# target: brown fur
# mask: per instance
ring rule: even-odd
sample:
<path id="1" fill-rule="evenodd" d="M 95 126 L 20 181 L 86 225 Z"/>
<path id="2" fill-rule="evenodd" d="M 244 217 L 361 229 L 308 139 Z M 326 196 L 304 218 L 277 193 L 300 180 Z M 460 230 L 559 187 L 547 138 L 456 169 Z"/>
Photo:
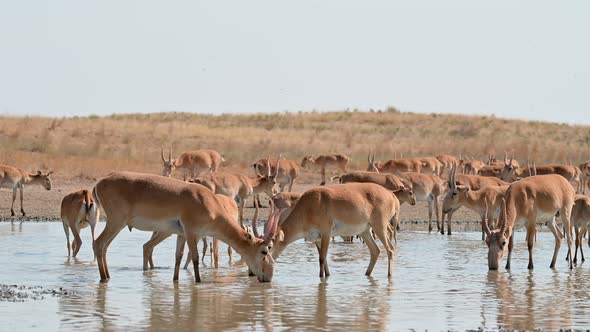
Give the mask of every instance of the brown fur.
<path id="1" fill-rule="evenodd" d="M 233 198 L 239 197 L 239 222 L 243 227 L 243 217 L 245 201 L 249 197 L 263 193 L 266 193 L 270 198 L 274 194 L 273 189 L 275 184 L 275 180 L 274 176 L 268 176 L 264 175 L 254 179 L 249 178 L 245 175 L 239 174 L 218 172 L 206 174 L 190 181 L 192 182 L 200 184 L 206 187 L 216 194 L 225 195 Z"/>
<path id="2" fill-rule="evenodd" d="M 447 154 L 437 155 L 436 158 L 441 164 L 440 171 L 437 175 L 442 177 L 444 175 L 445 171 L 450 170 L 453 164 L 455 164 L 459 165 L 459 161 L 460 162 L 458 158 L 452 155 Z"/>
<path id="3" fill-rule="evenodd" d="M 341 184 L 354 182 L 369 183 L 375 183 L 380 185 L 390 190 L 397 190 L 405 186 L 402 182 L 399 177 L 393 174 L 387 174 L 371 172 L 363 171 L 354 171 L 342 175 L 337 177 L 333 177 L 332 180 L 338 179 Z"/>
<path id="4" fill-rule="evenodd" d="M 321 155 L 314 159 L 312 156 L 306 156 L 302 159 L 301 163 L 301 167 L 305 168 L 310 165 L 316 168 L 320 168 L 322 179 L 322 181 L 320 185 L 324 185 L 326 181 L 325 177 L 325 173 L 326 169 L 337 169 L 343 172 L 347 172 L 346 167 L 348 162 L 350 158 L 344 155 L 340 154 L 333 154 L 329 155 Z"/>
<path id="5" fill-rule="evenodd" d="M 536 223 L 539 218 L 545 218 L 550 219 L 547 225 L 554 235 L 555 239 L 555 248 L 553 257 L 550 267 L 554 268 L 561 241 L 562 235 L 556 225 L 554 217 L 558 211 L 564 226 L 568 249 L 568 256 L 571 252 L 572 244 L 572 230 L 570 226 L 570 218 L 574 201 L 575 191 L 571 184 L 563 177 L 555 174 L 549 174 L 529 177 L 513 183 L 508 188 L 505 195 L 505 210 L 502 214 L 500 228 L 491 232 L 486 225 L 486 243 L 489 249 L 488 254 L 488 265 L 490 269 L 497 269 L 504 253 L 504 247 L 508 242 L 508 255 L 506 269 L 510 269 L 510 264 L 514 238 L 514 229 L 526 226 L 527 234 L 527 241 L 529 252 L 529 269 L 533 268 L 532 250 L 536 231 Z M 570 268 L 574 267 L 570 259 Z"/>
<path id="6" fill-rule="evenodd" d="M 578 248 L 580 249 L 581 261 L 584 262 L 585 260 L 582 247 L 583 247 L 583 242 L 582 244 L 583 237 L 588 231 L 590 224 L 590 197 L 582 195 L 575 195 L 575 204 L 572 210 L 571 222 L 574 228 L 575 232 L 575 253 L 573 263 L 577 263 L 577 258 Z M 590 246 L 590 236 L 587 244 Z"/>
<path id="7" fill-rule="evenodd" d="M 80 235 L 80 230 L 90 225 L 93 245 L 96 237 L 95 231 L 99 221 L 100 210 L 94 206 L 94 201 L 90 192 L 86 189 L 74 192 L 67 195 L 62 199 L 61 206 L 61 213 L 60 213 L 67 243 L 68 257 L 71 255 L 71 248 L 73 251 L 73 257 L 76 257 L 81 247 L 82 243 Z M 69 232 L 70 228 L 74 237 L 70 248 Z"/>
<path id="8" fill-rule="evenodd" d="M 153 232 L 152 237 L 143 246 L 143 270 L 154 269 L 153 256 L 153 251 L 156 246 L 173 234 L 161 231 Z M 234 199 L 224 195 L 216 195 L 222 202 L 224 206 L 233 218 L 234 223 L 238 223 L 238 216 L 239 212 L 238 207 Z M 213 239 L 211 250 L 211 261 L 213 266 L 218 267 L 219 258 L 219 254 L 218 250 L 219 248 L 217 239 Z M 204 263 L 204 259 L 207 249 L 207 238 L 203 238 L 203 249 L 202 260 Z M 189 263 L 193 260 L 188 252 L 184 268 L 187 270 Z M 228 255 L 231 263 L 232 250 L 230 246 L 228 246 Z"/>
<path id="9" fill-rule="evenodd" d="M 487 165 L 483 162 L 479 160 L 469 160 L 471 161 L 464 162 L 464 169 L 463 173 L 466 174 L 477 175 L 482 168 L 486 166 Z"/>
<path id="10" fill-rule="evenodd" d="M 224 160 L 218 152 L 214 150 L 198 150 L 194 151 L 188 151 L 183 153 L 175 159 L 170 159 L 170 154 L 168 160 L 165 160 L 162 153 L 162 158 L 164 165 L 162 176 L 170 176 L 174 169 L 183 169 L 183 177 L 186 182 L 187 176 L 191 179 L 203 172 L 217 172 L 220 165 Z"/>
<path id="11" fill-rule="evenodd" d="M 429 218 L 429 231 L 432 231 L 432 214 L 433 204 L 438 229 L 441 229 L 440 220 L 439 198 L 446 192 L 446 182 L 437 176 L 429 174 L 424 174 L 413 172 L 406 172 L 399 175 L 400 179 L 407 187 L 412 189 L 417 201 L 424 201 L 428 202 Z"/>
<path id="12" fill-rule="evenodd" d="M 17 188 L 20 193 L 21 212 L 24 217 L 26 214 L 23 205 L 23 189 L 25 185 L 30 185 L 37 184 L 42 186 L 47 190 L 51 190 L 52 184 L 49 176 L 54 172 L 43 173 L 39 170 L 36 174 L 30 173 L 22 169 L 6 165 L 0 165 L 0 188 L 8 188 L 13 190 L 11 209 L 11 215 L 15 217 L 14 207 L 14 203 L 16 199 Z"/>
<path id="13" fill-rule="evenodd" d="M 146 231 L 161 231 L 178 234 L 174 277 L 177 281 L 186 238 L 194 266 L 196 282 L 200 282 L 196 244 L 198 238 L 211 236 L 231 245 L 242 257 L 257 276 L 259 281 L 271 281 L 274 268 L 274 261 L 269 253 L 269 248 L 274 234 L 268 234 L 263 238 L 255 238 L 233 221 L 232 216 L 224 206 L 223 200 L 203 186 L 156 175 L 128 172 L 115 172 L 99 181 L 92 192 L 96 201 L 105 211 L 107 220 L 105 228 L 95 241 L 95 249 L 101 281 L 109 280 L 110 275 L 106 261 L 106 252 L 110 243 L 119 232 L 126 226 Z"/>
<path id="14" fill-rule="evenodd" d="M 370 183 L 350 183 L 325 187 L 315 187 L 305 192 L 301 197 L 289 215 L 279 227 L 279 239 L 273 252 L 273 257 L 277 258 L 287 245 L 299 239 L 303 238 L 316 243 L 320 258 L 320 278 L 330 275 L 326 259 L 331 236 L 351 236 L 360 234 L 371 251 L 371 259 L 365 275 L 370 275 L 377 260 L 380 250 L 371 234 L 371 227 L 384 246 L 388 255 L 388 276 L 392 275 L 393 261 L 393 246 L 389 237 L 390 221 L 396 213 L 396 203 L 397 199 L 393 193 L 376 184 Z"/>
<path id="15" fill-rule="evenodd" d="M 276 174 L 276 181 L 279 185 L 279 189 L 282 193 L 286 188 L 291 193 L 294 181 L 300 174 L 300 168 L 296 161 L 279 158 L 262 158 L 250 165 L 254 169 L 257 176 L 268 174 L 268 162 L 270 165 L 270 174 Z M 278 171 L 277 168 L 277 159 L 278 161 Z"/>

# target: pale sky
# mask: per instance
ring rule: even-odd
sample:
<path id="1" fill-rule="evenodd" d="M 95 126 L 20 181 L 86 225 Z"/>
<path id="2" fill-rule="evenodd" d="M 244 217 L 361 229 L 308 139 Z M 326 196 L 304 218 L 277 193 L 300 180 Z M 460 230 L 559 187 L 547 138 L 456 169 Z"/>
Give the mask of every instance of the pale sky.
<path id="1" fill-rule="evenodd" d="M 590 1 L 553 1 L 531 0 L 490 1 L 464 0 L 392 1 L 301 0 L 179 1 L 61 1 L 0 0 L 0 114 L 60 116 L 141 112 L 181 111 L 204 113 L 299 111 L 383 108 L 391 105 L 405 111 L 435 113 L 493 114 L 504 117 L 590 124 Z"/>

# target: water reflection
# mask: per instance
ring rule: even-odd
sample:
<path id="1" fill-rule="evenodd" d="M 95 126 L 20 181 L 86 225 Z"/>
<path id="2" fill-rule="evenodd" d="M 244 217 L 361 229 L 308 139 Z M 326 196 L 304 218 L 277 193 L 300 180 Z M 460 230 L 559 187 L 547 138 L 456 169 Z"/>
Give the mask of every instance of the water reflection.
<path id="1" fill-rule="evenodd" d="M 160 265 L 157 269 L 143 272 L 142 267 L 142 244 L 151 234 L 138 232 L 121 234 L 110 251 L 112 280 L 105 284 L 98 283 L 98 272 L 91 250 L 82 250 L 79 257 L 68 259 L 63 248 L 63 231 L 60 224 L 46 225 L 27 224 L 22 233 L 11 234 L 11 226 L 0 226 L 0 248 L 5 254 L 0 256 L 0 278 L 7 283 L 64 287 L 76 294 L 43 302 L 45 319 L 59 321 L 59 328 L 109 331 L 126 329 L 157 330 L 172 329 L 241 330 L 311 329 L 318 330 L 418 330 L 513 329 L 517 330 L 575 328 L 587 328 L 590 324 L 588 313 L 590 309 L 590 270 L 582 265 L 570 271 L 562 258 L 555 269 L 540 267 L 532 271 L 526 270 L 527 252 L 523 234 L 518 232 L 512 271 L 488 271 L 485 258 L 486 249 L 477 232 L 443 237 L 405 231 L 399 234 L 394 260 L 394 276 L 388 280 L 386 255 L 381 255 L 372 277 L 363 276 L 369 253 L 363 243 L 344 244 L 332 243 L 329 257 L 332 276 L 324 280 L 317 278 L 317 253 L 313 245 L 298 241 L 288 248 L 280 258 L 272 283 L 259 283 L 247 274 L 245 264 L 229 264 L 226 254 L 220 256 L 219 269 L 204 264 L 201 271 L 203 283 L 195 284 L 191 271 L 181 270 L 180 283 L 172 283 L 174 252 L 174 241 L 163 242 L 154 254 Z M 540 232 L 535 254 L 549 261 L 552 254 L 552 234 Z M 32 303 L 21 306 L 0 302 L 0 314 L 4 317 L 25 317 L 31 313 L 25 309 Z M 20 245 L 24 242 L 29 244 L 25 251 Z M 35 266 L 37 273 L 30 273 Z"/>

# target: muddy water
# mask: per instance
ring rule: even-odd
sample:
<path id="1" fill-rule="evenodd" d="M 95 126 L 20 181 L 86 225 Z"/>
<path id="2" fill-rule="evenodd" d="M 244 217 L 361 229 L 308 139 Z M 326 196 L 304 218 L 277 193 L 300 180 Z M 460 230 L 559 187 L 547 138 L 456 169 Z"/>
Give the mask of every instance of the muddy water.
<path id="1" fill-rule="evenodd" d="M 329 260 L 332 276 L 325 280 L 318 279 L 317 252 L 312 245 L 302 242 L 293 243 L 279 259 L 273 282 L 262 284 L 247 276 L 245 267 L 235 255 L 231 265 L 222 247 L 220 268 L 210 267 L 208 256 L 201 270 L 202 284 L 195 285 L 192 272 L 181 271 L 179 284 L 172 283 L 174 240 L 170 238 L 155 249 L 154 260 L 158 269 L 142 272 L 142 245 L 151 235 L 138 231 L 123 231 L 112 244 L 108 256 L 112 280 L 107 284 L 100 284 L 97 266 L 93 261 L 88 229 L 82 235 L 84 242 L 78 259 L 67 259 L 63 230 L 60 223 L 29 223 L 19 224 L 0 223 L 0 283 L 68 289 L 67 295 L 17 303 L 0 302 L 1 330 L 22 330 L 40 327 L 47 329 L 150 330 L 197 328 L 212 330 L 270 330 L 287 328 L 329 330 L 354 329 L 388 330 L 497 329 L 531 329 L 586 328 L 590 327 L 590 270 L 588 265 L 582 265 L 569 272 L 564 261 L 566 249 L 562 248 L 556 270 L 548 269 L 554 241 L 551 233 L 539 233 L 535 250 L 536 268 L 532 273 L 526 269 L 528 256 L 523 233 L 517 233 L 512 272 L 488 272 L 485 261 L 486 249 L 477 232 L 457 233 L 451 237 L 412 231 L 400 232 L 394 260 L 394 275 L 390 282 L 386 276 L 387 259 L 382 253 L 371 278 L 363 275 L 370 255 L 363 243 L 331 243 Z"/>

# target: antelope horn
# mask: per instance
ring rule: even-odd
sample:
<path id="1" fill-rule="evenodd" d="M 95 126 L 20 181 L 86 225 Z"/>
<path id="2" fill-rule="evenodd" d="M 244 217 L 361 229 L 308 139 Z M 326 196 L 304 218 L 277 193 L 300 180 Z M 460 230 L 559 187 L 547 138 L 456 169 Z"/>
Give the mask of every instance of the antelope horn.
<path id="1" fill-rule="evenodd" d="M 449 188 L 452 190 L 454 190 L 456 186 L 455 177 L 457 167 L 456 163 L 453 162 L 449 176 Z"/>
<path id="2" fill-rule="evenodd" d="M 537 175 L 537 171 L 535 163 L 535 162 L 533 159 L 532 166 L 535 177 Z"/>
<path id="3" fill-rule="evenodd" d="M 506 202 L 504 198 L 502 200 L 502 215 L 503 213 L 502 224 L 500 230 L 500 235 L 504 235 L 504 234 L 506 227 L 507 219 L 506 206 Z"/>
<path id="4" fill-rule="evenodd" d="M 267 158 L 267 176 L 270 177 L 271 175 L 270 157 L 270 153 Z"/>
<path id="5" fill-rule="evenodd" d="M 505 150 L 504 155 L 504 162 L 507 166 L 507 153 Z"/>
<path id="6" fill-rule="evenodd" d="M 489 227 L 488 218 L 488 205 L 486 201 L 485 206 L 485 213 L 482 219 L 482 228 L 483 228 L 485 233 L 488 237 L 491 235 L 491 231 Z"/>
<path id="7" fill-rule="evenodd" d="M 164 159 L 163 147 L 161 147 L 161 158 L 163 162 L 166 162 L 165 157 Z"/>
<path id="8" fill-rule="evenodd" d="M 264 240 L 265 242 L 269 242 L 273 240 L 276 234 L 278 227 L 279 220 L 281 215 L 286 209 L 279 209 L 274 215 L 272 220 L 269 220 L 270 226 L 269 226 L 266 234 L 265 235 Z"/>
<path id="9" fill-rule="evenodd" d="M 169 146 L 169 155 L 168 160 L 170 163 L 171 159 L 171 149 Z"/>
<path id="10" fill-rule="evenodd" d="M 260 236 L 258 232 L 258 222 L 259 210 L 259 206 L 255 200 L 255 212 L 252 221 L 252 227 L 253 233 L 256 238 L 259 238 Z"/>
<path id="11" fill-rule="evenodd" d="M 275 173 L 274 177 L 276 178 L 278 175 L 279 174 L 280 160 L 282 158 L 282 154 L 279 154 L 279 157 L 278 157 L 276 166 Z"/>

